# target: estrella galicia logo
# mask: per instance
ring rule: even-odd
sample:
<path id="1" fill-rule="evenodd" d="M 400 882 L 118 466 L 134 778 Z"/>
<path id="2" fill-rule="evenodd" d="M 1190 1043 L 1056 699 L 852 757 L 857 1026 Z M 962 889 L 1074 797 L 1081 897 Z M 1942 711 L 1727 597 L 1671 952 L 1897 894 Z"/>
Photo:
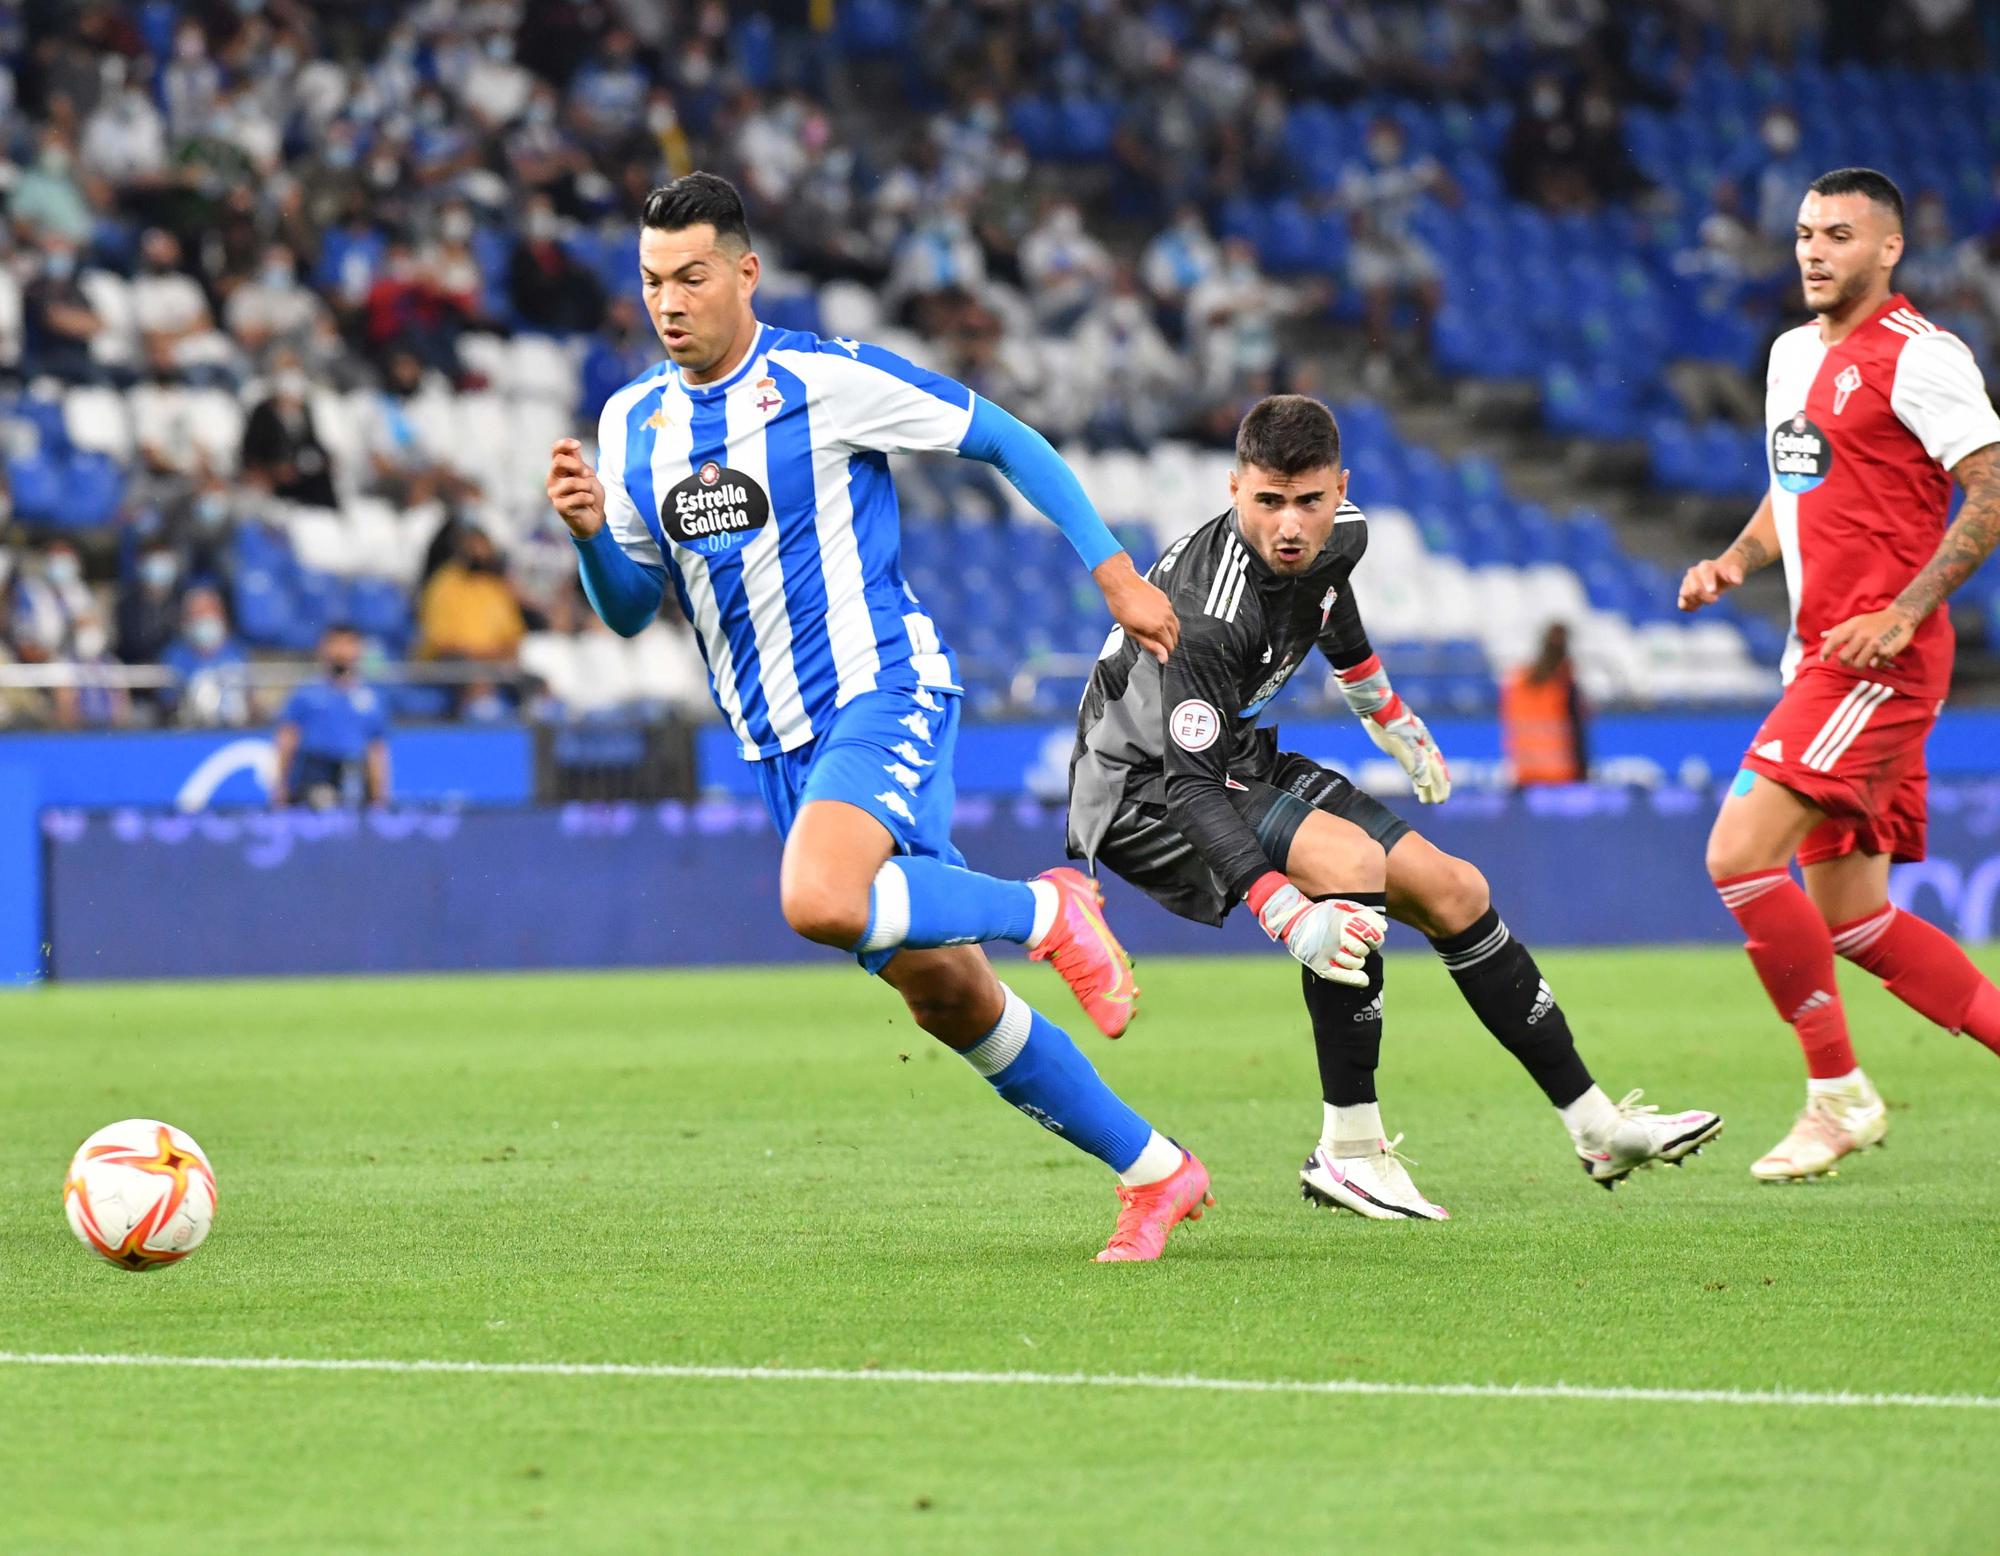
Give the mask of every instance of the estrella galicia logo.
<path id="1" fill-rule="evenodd" d="M 1802 411 L 1773 429 L 1770 452 L 1772 472 L 1780 487 L 1791 494 L 1810 492 L 1825 480 L 1832 463 L 1831 445 L 1825 434 Z"/>
<path id="2" fill-rule="evenodd" d="M 721 555 L 744 544 L 770 521 L 769 496 L 753 478 L 711 460 L 670 489 L 660 507 L 664 531 L 674 542 L 710 556 Z"/>

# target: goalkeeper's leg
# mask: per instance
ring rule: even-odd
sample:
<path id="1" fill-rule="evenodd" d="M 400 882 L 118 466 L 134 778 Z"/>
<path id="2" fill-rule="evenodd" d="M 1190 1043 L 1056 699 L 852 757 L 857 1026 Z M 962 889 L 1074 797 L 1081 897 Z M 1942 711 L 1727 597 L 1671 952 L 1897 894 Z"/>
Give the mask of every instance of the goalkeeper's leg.
<path id="1" fill-rule="evenodd" d="M 1693 1112 L 1664 1116 L 1638 1105 L 1637 1092 L 1614 1104 L 1595 1082 L 1577 1050 L 1565 1015 L 1530 951 L 1513 936 L 1493 906 L 1486 879 L 1471 863 L 1446 854 L 1412 831 L 1388 854 L 1388 915 L 1425 933 L 1476 1016 L 1529 1073 L 1561 1117 L 1589 1174 L 1608 1185 L 1649 1160 L 1679 1161 L 1720 1132 L 1722 1120 L 1712 1113 Z"/>

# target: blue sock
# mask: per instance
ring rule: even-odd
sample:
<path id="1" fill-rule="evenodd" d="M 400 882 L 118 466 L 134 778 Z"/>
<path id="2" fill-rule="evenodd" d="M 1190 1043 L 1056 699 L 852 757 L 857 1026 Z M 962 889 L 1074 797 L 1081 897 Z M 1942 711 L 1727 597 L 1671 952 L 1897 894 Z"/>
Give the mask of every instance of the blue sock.
<path id="1" fill-rule="evenodd" d="M 1026 882 L 1003 880 L 930 858 L 907 856 L 885 862 L 871 887 L 869 926 L 854 952 L 865 955 L 901 947 L 924 948 L 1002 940 L 1025 943 L 1031 936 L 1035 914 L 1035 895 Z"/>
<path id="2" fill-rule="evenodd" d="M 1065 1032 L 1003 985 L 1005 1004 L 1001 1018 L 992 1031 L 964 1056 L 1006 1100 L 1051 1131 L 1120 1172 L 1132 1167 L 1153 1136 L 1153 1128 L 1110 1089 Z"/>

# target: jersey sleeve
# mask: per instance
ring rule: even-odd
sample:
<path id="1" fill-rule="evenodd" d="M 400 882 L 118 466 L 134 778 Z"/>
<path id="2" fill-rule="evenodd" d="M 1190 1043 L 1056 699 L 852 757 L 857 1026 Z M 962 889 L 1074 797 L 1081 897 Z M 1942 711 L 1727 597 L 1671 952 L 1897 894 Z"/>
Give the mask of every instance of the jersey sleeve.
<path id="1" fill-rule="evenodd" d="M 1987 396 L 1975 359 L 1968 347 L 1955 336 L 1939 331 L 1912 338 L 1900 352 L 1890 401 L 1895 415 L 1921 441 L 1928 455 L 1948 471 L 1965 456 L 2000 440 L 2000 419 Z"/>
<path id="2" fill-rule="evenodd" d="M 632 401 L 615 395 L 600 415 L 597 473 L 605 494 L 606 527 L 620 548 L 634 561 L 664 571 L 665 564 L 660 548 L 630 492 L 624 476 Z"/>
<path id="3" fill-rule="evenodd" d="M 958 452 L 972 420 L 974 396 L 967 387 L 882 348 L 854 341 L 823 341 L 811 369 L 827 402 L 838 441 L 857 451 L 891 454 Z"/>
<path id="4" fill-rule="evenodd" d="M 1172 819 L 1235 899 L 1242 899 L 1257 880 L 1274 868 L 1229 796 L 1223 753 L 1228 748 L 1224 736 L 1234 716 L 1236 660 L 1240 651 L 1231 627 L 1209 617 L 1183 616 L 1180 640 L 1162 671 L 1163 764 L 1166 802 Z"/>

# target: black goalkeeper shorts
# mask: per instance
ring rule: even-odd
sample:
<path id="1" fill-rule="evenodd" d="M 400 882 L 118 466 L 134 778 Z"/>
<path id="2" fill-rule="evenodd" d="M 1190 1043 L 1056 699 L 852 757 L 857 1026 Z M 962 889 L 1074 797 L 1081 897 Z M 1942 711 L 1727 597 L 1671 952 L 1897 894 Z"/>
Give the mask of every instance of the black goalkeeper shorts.
<path id="1" fill-rule="evenodd" d="M 1389 851 L 1412 829 L 1406 822 L 1343 776 L 1297 754 L 1280 754 L 1266 779 L 1231 780 L 1229 798 L 1252 828 L 1273 868 L 1283 870 L 1294 835 L 1314 808 L 1355 824 Z M 1173 825 L 1164 807 L 1135 799 L 1120 809 L 1098 851 L 1097 860 L 1180 917 L 1220 926 L 1236 903 L 1189 840 Z"/>

